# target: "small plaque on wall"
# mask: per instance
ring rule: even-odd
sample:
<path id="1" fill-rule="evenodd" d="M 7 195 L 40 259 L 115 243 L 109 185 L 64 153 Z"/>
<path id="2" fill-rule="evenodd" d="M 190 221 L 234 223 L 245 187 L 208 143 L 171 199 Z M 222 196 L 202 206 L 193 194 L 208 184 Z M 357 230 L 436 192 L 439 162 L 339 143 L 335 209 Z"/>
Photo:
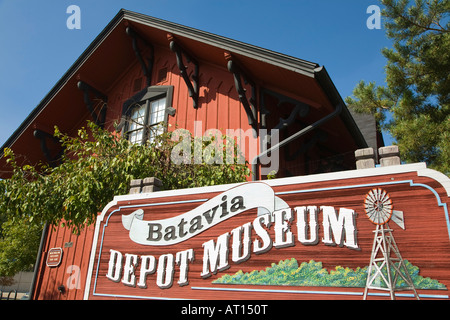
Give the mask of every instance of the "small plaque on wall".
<path id="1" fill-rule="evenodd" d="M 63 253 L 63 249 L 61 248 L 51 248 L 48 253 L 46 263 L 48 267 L 56 267 L 60 265 L 62 258 Z"/>

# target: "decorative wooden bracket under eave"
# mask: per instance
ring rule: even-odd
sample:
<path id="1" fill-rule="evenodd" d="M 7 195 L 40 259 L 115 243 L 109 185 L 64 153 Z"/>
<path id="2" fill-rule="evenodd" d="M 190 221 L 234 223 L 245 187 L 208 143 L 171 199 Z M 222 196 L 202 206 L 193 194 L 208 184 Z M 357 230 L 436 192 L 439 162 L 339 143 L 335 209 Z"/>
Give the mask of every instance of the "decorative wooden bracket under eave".
<path id="1" fill-rule="evenodd" d="M 49 165 L 53 168 L 57 166 L 64 152 L 64 150 L 62 150 L 59 154 L 54 157 L 51 156 L 51 153 L 48 147 L 47 142 L 48 139 L 55 141 L 53 142 L 59 143 L 59 140 L 54 136 L 44 131 L 39 129 L 35 129 L 33 132 L 34 137 L 40 140 L 40 146 L 43 153 Z"/>
<path id="2" fill-rule="evenodd" d="M 107 102 L 107 96 L 102 93 L 85 82 L 80 80 L 79 80 L 77 84 L 78 88 L 83 91 L 84 97 L 84 101 L 86 105 L 88 110 L 91 114 L 95 124 L 102 128 L 104 127 L 105 122 L 106 118 Z M 103 102 L 99 111 L 97 114 L 92 101 L 90 97 L 90 93 L 91 93 L 103 101 Z"/>
<path id="3" fill-rule="evenodd" d="M 280 108 L 283 103 L 288 103 L 294 106 L 290 114 L 287 118 L 280 118 L 278 123 L 273 129 L 283 130 L 292 124 L 297 117 L 297 116 L 301 117 L 305 117 L 309 114 L 311 107 L 307 104 L 299 101 L 278 93 L 265 89 L 262 93 L 267 94 L 277 99 L 278 101 L 277 108 Z M 264 97 L 261 100 L 261 107 L 266 110 Z"/>
<path id="4" fill-rule="evenodd" d="M 153 67 L 154 63 L 154 49 L 153 45 L 149 43 L 133 29 L 127 25 L 126 30 L 127 35 L 131 37 L 132 41 L 132 46 L 137 58 L 141 65 L 141 67 L 146 78 L 147 87 L 151 85 Z M 147 63 L 145 62 L 138 45 L 138 38 L 148 47 L 151 49 L 150 57 L 147 58 Z"/>
<path id="5" fill-rule="evenodd" d="M 178 67 L 181 75 L 188 88 L 189 95 L 193 100 L 193 106 L 196 110 L 198 108 L 199 88 L 199 65 L 197 61 L 184 49 L 177 42 L 174 36 L 170 33 L 166 35 L 169 42 L 170 49 L 175 53 Z M 194 70 L 191 76 L 192 83 L 186 71 L 187 67 L 184 63 L 183 56 L 184 56 L 189 64 L 190 61 L 194 66 Z"/>
<path id="6" fill-rule="evenodd" d="M 243 106 L 247 114 L 248 120 L 249 125 L 255 130 L 257 130 L 257 123 L 256 90 L 256 85 L 247 74 L 243 70 L 239 65 L 233 58 L 231 54 L 225 51 L 224 56 L 227 61 L 227 67 L 229 71 L 233 74 L 235 86 L 237 92 L 239 96 L 239 99 Z M 242 84 L 242 79 L 245 84 L 250 84 L 251 88 L 251 97 L 248 99 L 246 95 L 246 90 Z"/>

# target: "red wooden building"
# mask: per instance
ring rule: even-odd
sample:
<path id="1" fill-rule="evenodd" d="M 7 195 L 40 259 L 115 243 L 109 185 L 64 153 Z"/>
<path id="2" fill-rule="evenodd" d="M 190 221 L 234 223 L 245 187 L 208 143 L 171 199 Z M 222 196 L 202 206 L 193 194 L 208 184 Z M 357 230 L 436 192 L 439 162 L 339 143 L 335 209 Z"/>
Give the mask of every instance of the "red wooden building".
<path id="1" fill-rule="evenodd" d="M 56 165 L 62 147 L 52 139 L 53 127 L 57 126 L 63 132 L 73 136 L 89 119 L 108 129 L 113 129 L 115 124 L 120 123 L 124 134 L 135 143 L 151 138 L 161 130 L 170 130 L 175 127 L 204 132 L 208 129 L 254 131 L 255 135 L 246 135 L 248 140 L 254 139 L 258 147 L 256 155 L 261 155 L 261 130 L 279 129 L 279 143 L 274 143 L 269 147 L 279 151 L 278 177 L 302 176 L 355 169 L 354 151 L 369 146 L 377 150 L 383 143 L 373 119 L 363 119 L 350 113 L 324 67 L 317 64 L 202 31 L 122 9 L 83 53 L 6 142 L 2 148 L 8 147 L 32 164 L 44 161 Z M 48 231 L 41 253 L 40 267 L 34 286 L 33 299 L 83 299 L 95 226 L 89 226 L 77 237 L 69 229 L 59 228 Z M 46 258 L 51 248 L 63 248 L 62 260 L 57 267 L 46 267 Z M 266 178 L 261 166 L 247 147 L 245 154 L 258 180 Z M 0 158 L 2 178 L 7 178 L 8 165 Z M 67 285 L 72 280 L 76 282 L 69 290 Z M 135 125 L 142 120 L 146 125 Z M 168 127 L 157 127 L 164 122 Z M 78 282 L 77 274 L 83 275 Z"/>

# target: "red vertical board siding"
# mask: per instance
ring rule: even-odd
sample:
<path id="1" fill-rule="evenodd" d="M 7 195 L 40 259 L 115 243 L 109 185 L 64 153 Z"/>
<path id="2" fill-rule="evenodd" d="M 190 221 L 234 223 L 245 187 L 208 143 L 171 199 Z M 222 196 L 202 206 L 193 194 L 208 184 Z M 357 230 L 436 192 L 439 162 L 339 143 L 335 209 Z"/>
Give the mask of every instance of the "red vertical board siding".
<path id="1" fill-rule="evenodd" d="M 155 63 L 153 67 L 152 81 L 151 85 L 170 85 L 174 87 L 173 98 L 173 106 L 176 110 L 175 116 L 169 118 L 170 128 L 185 128 L 193 133 L 195 121 L 202 121 L 202 131 L 209 129 L 218 129 L 225 133 L 226 129 L 235 129 L 240 128 L 245 131 L 249 128 L 247 116 L 240 103 L 235 89 L 232 75 L 224 68 L 200 63 L 199 98 L 199 109 L 194 109 L 187 87 L 179 72 L 173 52 L 157 47 L 156 51 Z M 120 119 L 123 103 L 139 91 L 133 91 L 134 81 L 142 77 L 142 89 L 144 88 L 146 79 L 143 75 L 139 64 L 135 62 L 108 92 L 108 101 L 107 124 L 109 125 Z M 164 81 L 158 82 L 159 72 L 167 67 L 167 75 Z M 188 67 L 188 72 L 191 76 L 192 71 Z"/>
<path id="2" fill-rule="evenodd" d="M 75 299 L 83 299 L 84 291 L 86 280 L 86 276 L 89 264 L 91 246 L 92 244 L 94 232 L 94 225 L 93 225 L 86 228 L 84 232 L 84 236 L 78 238 L 78 248 L 80 248 L 80 252 L 78 258 L 80 269 L 79 288 L 81 289 L 75 291 L 76 295 Z"/>
<path id="3" fill-rule="evenodd" d="M 41 263 L 39 271 L 39 279 L 36 284 L 35 293 L 34 299 L 40 300 L 42 299 L 47 300 L 51 300 L 51 292 L 48 284 L 55 281 L 51 279 L 51 271 L 46 265 L 47 254 L 50 248 L 54 247 L 56 243 L 55 239 L 56 239 L 58 229 L 54 229 L 50 225 L 47 235 L 47 240 L 43 249 L 42 250 L 42 256 Z"/>
<path id="4" fill-rule="evenodd" d="M 33 294 L 33 299 L 38 300 L 76 300 L 83 299 L 87 270 L 89 262 L 89 254 L 91 247 L 94 231 L 93 225 L 84 229 L 79 235 L 75 235 L 71 229 L 59 226 L 57 227 L 50 226 L 47 234 L 47 238 L 42 253 L 35 290 Z M 52 248 L 63 248 L 63 254 L 60 266 L 50 268 L 46 266 L 47 253 Z M 69 278 L 77 277 L 78 283 L 73 281 L 75 288 L 69 288 Z M 70 272 L 69 266 L 74 266 L 79 267 L 79 273 Z M 64 285 L 65 291 L 61 294 L 58 289 L 59 285 Z M 73 242 L 71 247 L 65 247 L 65 243 Z"/>
<path id="5" fill-rule="evenodd" d="M 195 113 L 195 121 L 201 121 L 201 126 L 197 126 L 201 128 L 201 132 L 205 132 L 207 129 L 207 115 L 208 111 L 211 107 L 208 100 L 208 96 L 211 94 L 208 92 L 207 83 L 212 78 L 207 74 L 201 71 L 199 78 L 199 92 L 198 105 L 202 107 L 196 109 L 192 109 L 193 113 Z"/>
<path id="6" fill-rule="evenodd" d="M 218 107 L 220 104 L 219 97 L 220 99 L 219 88 L 223 82 L 220 78 L 210 77 L 205 85 L 205 88 L 202 90 L 203 96 L 201 96 L 200 101 L 201 104 L 207 106 L 203 109 L 205 110 L 204 119 L 205 125 L 205 129 L 214 128 L 221 129 L 218 123 Z"/>
<path id="7" fill-rule="evenodd" d="M 63 263 L 61 262 L 60 266 L 53 268 L 48 268 L 46 265 L 48 275 L 47 282 L 47 287 L 46 289 L 47 295 L 46 299 L 53 300 L 58 298 L 58 294 L 57 287 L 62 284 L 62 267 Z M 50 241 L 51 246 L 47 249 L 47 253 L 52 248 L 60 247 L 64 247 L 64 236 L 66 229 L 64 228 L 57 228 L 55 232 L 51 242 Z M 64 259 L 64 252 L 63 257 Z"/>
<path id="8" fill-rule="evenodd" d="M 108 94 L 108 106 L 106 119 L 106 123 L 105 127 L 110 130 L 114 130 L 113 126 L 115 122 L 117 123 L 121 120 L 123 103 L 140 90 L 134 92 L 134 80 L 141 78 L 142 84 L 141 86 L 143 87 L 145 83 L 145 79 L 142 74 L 142 72 L 138 64 L 134 64 L 128 71 L 116 85 L 112 87 Z"/>
<path id="9" fill-rule="evenodd" d="M 241 129 L 244 133 L 251 128 L 248 122 L 248 118 L 236 91 L 232 74 L 222 67 L 200 62 L 198 109 L 193 109 L 193 101 L 189 94 L 187 86 L 180 74 L 173 52 L 165 48 L 156 47 L 155 52 L 155 60 L 152 77 L 152 86 L 163 85 L 173 86 L 172 106 L 176 111 L 175 115 L 168 118 L 168 130 L 179 128 L 188 129 L 194 136 L 197 122 L 197 128 L 202 130 L 197 135 L 204 135 L 208 129 L 219 129 L 222 134 L 226 134 L 228 129 L 236 130 Z M 108 92 L 107 128 L 113 129 L 114 122 L 118 122 L 121 116 L 123 103 L 139 91 L 134 89 L 134 83 L 136 79 L 142 78 L 142 90 L 146 85 L 146 80 L 142 72 L 141 66 L 136 61 L 123 75 Z M 249 138 L 246 139 L 244 152 L 247 160 L 251 161 L 249 153 Z M 164 70 L 168 70 L 165 79 L 159 82 L 159 73 Z M 192 66 L 188 64 L 188 74 L 192 75 Z M 247 86 L 247 94 L 251 93 L 251 88 Z M 256 148 L 259 149 L 258 142 Z"/>

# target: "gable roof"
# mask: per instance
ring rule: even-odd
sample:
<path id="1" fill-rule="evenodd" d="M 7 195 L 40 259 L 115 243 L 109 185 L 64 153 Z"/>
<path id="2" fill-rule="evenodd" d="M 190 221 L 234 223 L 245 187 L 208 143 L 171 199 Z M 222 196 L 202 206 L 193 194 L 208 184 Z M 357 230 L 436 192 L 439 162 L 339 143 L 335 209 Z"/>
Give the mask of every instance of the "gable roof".
<path id="1" fill-rule="evenodd" d="M 131 11 L 121 9 L 103 30 L 87 48 L 2 146 L 1 152 L 7 147 L 11 148 L 17 144 L 19 140 L 24 139 L 19 145 L 26 145 L 27 139 L 31 139 L 34 129 L 40 126 L 35 120 L 39 118 L 41 123 L 45 121 L 45 113 L 58 112 L 63 108 L 65 117 L 61 117 L 60 123 L 43 125 L 52 131 L 54 125 L 67 126 L 66 131 L 70 131 L 74 119 L 79 119 L 87 112 L 80 91 L 75 87 L 80 77 L 87 77 L 98 89 L 106 91 L 113 85 L 114 81 L 135 59 L 135 55 L 130 44 L 130 40 L 123 30 L 127 25 L 131 25 L 138 33 L 151 43 L 157 45 L 168 45 L 167 34 L 172 34 L 200 60 L 205 60 L 226 65 L 226 61 L 223 57 L 225 51 L 230 53 L 246 66 L 247 70 L 257 79 L 266 83 L 283 81 L 287 84 L 286 91 L 294 92 L 303 86 L 308 86 L 306 93 L 306 100 L 309 94 L 323 97 L 324 101 L 323 105 L 331 110 L 340 103 L 343 107 L 340 116 L 359 147 L 366 147 L 367 144 L 325 68 L 315 63 L 196 29 Z M 58 99 L 58 95 L 66 98 Z M 94 72 L 100 68 L 101 72 Z"/>

